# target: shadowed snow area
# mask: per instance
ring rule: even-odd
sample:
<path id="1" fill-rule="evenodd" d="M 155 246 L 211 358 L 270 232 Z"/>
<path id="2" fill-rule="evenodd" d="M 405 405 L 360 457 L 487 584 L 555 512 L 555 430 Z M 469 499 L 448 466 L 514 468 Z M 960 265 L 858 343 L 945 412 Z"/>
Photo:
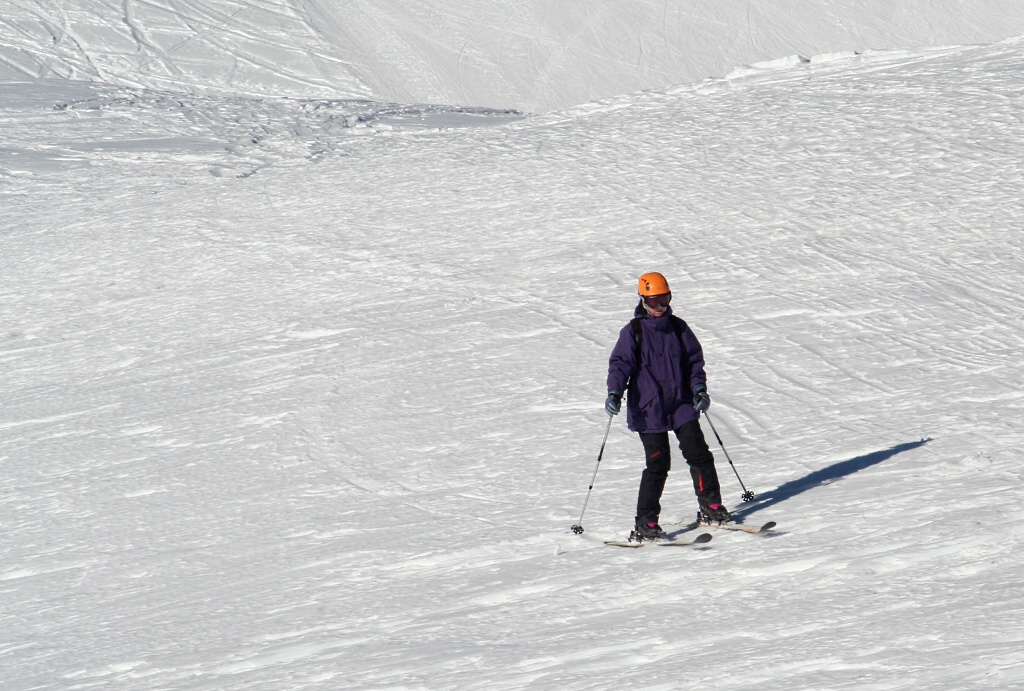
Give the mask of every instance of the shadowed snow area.
<path id="1" fill-rule="evenodd" d="M 0 172 L 13 175 L 87 165 L 100 160 L 127 162 L 143 159 L 191 162 L 215 175 L 247 176 L 274 162 L 296 158 L 312 162 L 332 153 L 350 137 L 402 129 L 406 131 L 491 126 L 522 117 L 515 111 L 428 105 L 403 105 L 355 100 L 280 99 L 236 97 L 207 97 L 93 83 L 43 79 L 0 82 L 1 111 L 8 115 L 4 128 L 6 136 L 0 147 Z M 40 138 L 40 128 L 45 128 L 48 136 Z"/>
<path id="2" fill-rule="evenodd" d="M 538 115 L 560 98 L 457 98 L 442 79 L 429 90 L 401 80 L 409 55 L 387 50 L 388 29 L 426 44 L 436 26 L 508 16 L 477 28 L 485 38 L 524 28 L 540 4 L 452 3 L 394 3 L 220 3 L 55 3 L 3 3 L 4 40 L 0 116 L 0 687 L 16 689 L 1008 689 L 1024 685 L 1020 447 L 1024 446 L 1024 237 L 1024 39 L 991 35 L 980 45 L 878 49 L 866 46 L 791 47 L 693 78 L 632 87 Z M 615 418 L 578 536 L 574 535 L 608 419 L 602 407 L 608 354 L 636 304 L 636 276 L 652 269 L 667 274 L 675 308 L 704 344 L 714 424 L 754 500 L 748 503 L 709 427 L 727 504 L 745 525 L 779 522 L 766 536 L 716 530 L 709 544 L 675 549 L 606 547 L 630 530 L 643 457 L 639 441 Z M 960 3 L 929 2 L 929 19 L 867 3 L 824 3 L 833 18 L 857 10 L 865 27 L 906 26 L 923 33 L 1013 26 L 1022 12 L 965 16 Z M 611 16 L 657 51 L 659 33 L 634 17 L 671 5 L 586 3 L 545 16 L 544 28 L 583 35 Z M 324 46 L 361 41 L 350 90 L 315 81 L 295 50 L 316 28 Z M 697 506 L 678 452 L 663 500 L 662 525 L 683 539 Z M 693 3 L 699 16 L 732 21 L 732 4 Z M 539 92 L 554 84 L 494 58 Z M 813 17 L 799 35 L 831 36 Z M 326 47 L 300 55 L 336 66 Z M 749 19 L 768 22 L 761 5 L 746 4 Z"/>

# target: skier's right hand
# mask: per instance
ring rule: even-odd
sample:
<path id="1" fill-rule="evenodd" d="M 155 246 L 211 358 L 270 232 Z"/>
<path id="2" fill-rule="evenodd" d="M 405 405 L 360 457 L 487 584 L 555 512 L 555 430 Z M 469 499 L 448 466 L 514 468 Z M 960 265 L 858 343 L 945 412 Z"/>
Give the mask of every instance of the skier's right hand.
<path id="1" fill-rule="evenodd" d="M 621 407 L 622 391 L 612 391 L 609 392 L 605 402 L 605 411 L 611 416 L 617 415 L 620 411 Z"/>

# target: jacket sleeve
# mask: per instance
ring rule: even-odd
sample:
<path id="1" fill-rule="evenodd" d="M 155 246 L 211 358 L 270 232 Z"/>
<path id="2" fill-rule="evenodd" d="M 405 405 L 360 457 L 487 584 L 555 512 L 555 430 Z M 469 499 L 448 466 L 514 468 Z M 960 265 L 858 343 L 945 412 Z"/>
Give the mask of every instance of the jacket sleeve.
<path id="1" fill-rule="evenodd" d="M 637 361 L 637 344 L 633 338 L 631 326 L 627 324 L 620 332 L 610 357 L 607 381 L 607 391 L 614 391 L 625 392 L 630 379 L 636 367 Z"/>
<path id="2" fill-rule="evenodd" d="M 705 363 L 701 344 L 688 326 L 683 333 L 683 341 L 685 349 L 685 361 L 691 389 L 698 384 L 702 384 L 706 386 L 706 375 L 704 367 Z"/>

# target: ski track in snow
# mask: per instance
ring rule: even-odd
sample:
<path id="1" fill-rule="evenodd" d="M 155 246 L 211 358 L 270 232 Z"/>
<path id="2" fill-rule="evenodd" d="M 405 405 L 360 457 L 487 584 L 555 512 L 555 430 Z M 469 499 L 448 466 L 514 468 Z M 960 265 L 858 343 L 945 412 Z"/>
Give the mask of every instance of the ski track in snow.
<path id="1" fill-rule="evenodd" d="M 680 688 L 1010 688 L 1024 683 L 1019 556 L 1024 515 L 1019 508 L 1024 300 L 1013 284 L 1024 271 L 1019 194 L 1022 184 L 1021 43 L 782 60 L 688 86 L 613 98 L 521 121 L 513 113 L 421 111 L 356 129 L 336 122 L 354 112 L 393 113 L 380 103 L 320 103 L 334 116 L 311 116 L 309 103 L 170 95 L 149 89 L 47 82 L 5 82 L 0 121 L 11 136 L 0 160 L 4 405 L 0 426 L 4 534 L 0 572 L 0 679 L 13 688 Z M 717 429 L 757 500 L 747 506 L 710 432 L 727 496 L 744 522 L 780 521 L 767 537 L 717 533 L 710 545 L 682 550 L 610 550 L 599 543 L 628 529 L 639 471 L 639 444 L 617 419 L 587 511 L 584 536 L 571 535 L 599 449 L 606 354 L 633 307 L 632 276 L 656 266 L 670 275 L 677 308 L 705 344 Z M 679 462 L 665 492 L 665 522 L 689 520 L 695 506 Z M 227 151 L 221 142 L 250 139 L 254 130 L 274 135 Z"/>

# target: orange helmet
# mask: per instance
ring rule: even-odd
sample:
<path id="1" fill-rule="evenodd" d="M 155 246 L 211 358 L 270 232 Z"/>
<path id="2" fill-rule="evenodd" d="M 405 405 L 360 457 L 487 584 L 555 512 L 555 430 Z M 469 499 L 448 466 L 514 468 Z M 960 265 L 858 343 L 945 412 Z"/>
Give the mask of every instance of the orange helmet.
<path id="1" fill-rule="evenodd" d="M 650 272 L 643 275 L 639 278 L 638 287 L 638 294 L 642 297 L 667 294 L 671 292 L 666 279 L 662 274 L 655 272 Z"/>

